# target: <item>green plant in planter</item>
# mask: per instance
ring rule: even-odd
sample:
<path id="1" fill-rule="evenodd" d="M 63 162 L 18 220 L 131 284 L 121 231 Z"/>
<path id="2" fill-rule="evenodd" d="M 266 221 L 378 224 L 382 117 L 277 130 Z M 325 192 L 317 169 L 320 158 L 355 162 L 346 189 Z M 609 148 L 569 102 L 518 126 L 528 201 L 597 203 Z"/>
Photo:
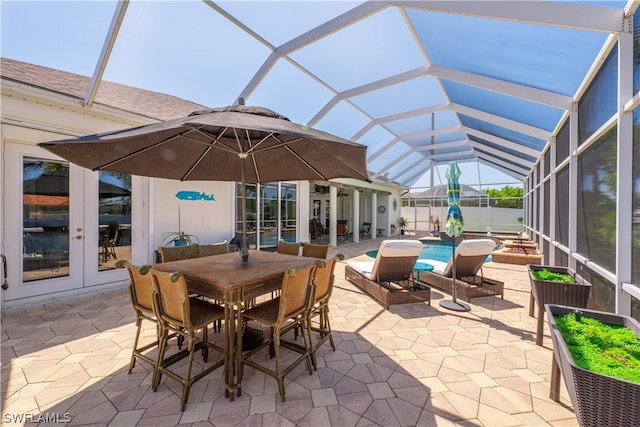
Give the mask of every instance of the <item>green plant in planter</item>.
<path id="1" fill-rule="evenodd" d="M 634 382 L 640 383 L 640 341 L 634 332 L 625 326 L 608 324 L 597 319 L 582 316 L 580 311 L 554 317 L 557 325 L 573 359 L 577 366 L 590 371 Z"/>
<path id="2" fill-rule="evenodd" d="M 197 236 L 183 232 L 182 230 L 178 232 L 167 232 L 162 235 L 163 240 L 162 241 L 161 246 L 186 246 L 191 245 L 195 243 L 199 243 Z"/>
<path id="3" fill-rule="evenodd" d="M 545 268 L 538 270 L 530 270 L 535 279 L 544 281 L 566 283 L 575 283 L 574 279 L 572 275 L 567 273 L 552 272 Z"/>

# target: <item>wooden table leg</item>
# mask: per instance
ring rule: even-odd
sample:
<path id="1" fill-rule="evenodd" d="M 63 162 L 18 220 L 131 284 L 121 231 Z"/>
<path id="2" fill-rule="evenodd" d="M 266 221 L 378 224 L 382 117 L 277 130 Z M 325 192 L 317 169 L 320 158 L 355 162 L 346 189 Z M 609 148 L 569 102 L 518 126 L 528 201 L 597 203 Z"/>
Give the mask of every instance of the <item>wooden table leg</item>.
<path id="1" fill-rule="evenodd" d="M 234 388 L 232 370 L 232 363 L 234 354 L 232 351 L 233 346 L 232 342 L 235 335 L 233 332 L 233 327 L 234 321 L 232 316 L 233 310 L 228 298 L 225 297 L 224 312 L 225 310 L 225 357 L 224 368 L 225 390 L 225 396 L 233 400 L 234 396 Z"/>
<path id="2" fill-rule="evenodd" d="M 243 333 L 242 302 L 239 302 L 234 305 L 235 309 L 235 346 L 234 346 L 236 355 L 234 363 L 237 376 L 237 380 L 234 388 L 237 390 L 237 396 L 240 397 L 242 392 L 242 379 L 243 375 L 242 356 L 242 343 Z"/>

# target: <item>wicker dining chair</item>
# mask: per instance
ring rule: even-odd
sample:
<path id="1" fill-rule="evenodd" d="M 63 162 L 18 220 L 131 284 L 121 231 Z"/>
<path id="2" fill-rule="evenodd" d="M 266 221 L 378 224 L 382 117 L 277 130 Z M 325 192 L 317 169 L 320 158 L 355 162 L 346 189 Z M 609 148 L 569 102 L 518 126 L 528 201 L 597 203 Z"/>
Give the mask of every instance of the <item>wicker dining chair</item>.
<path id="1" fill-rule="evenodd" d="M 284 377 L 304 360 L 310 375 L 312 372 L 312 365 L 310 344 L 306 326 L 307 311 L 310 307 L 312 280 L 316 265 L 310 267 L 297 269 L 288 269 L 283 278 L 280 297 L 259 304 L 243 312 L 243 318 L 254 321 L 270 328 L 270 337 L 259 346 L 243 355 L 241 361 L 239 381 L 242 380 L 244 365 L 250 366 L 266 374 L 275 377 L 278 383 L 278 390 L 284 403 L 285 395 Z M 288 331 L 291 326 L 300 323 L 302 326 L 304 345 L 287 341 L 281 338 L 282 332 Z M 273 348 L 275 360 L 275 369 L 271 369 L 265 365 L 263 361 L 255 360 L 254 355 L 266 347 Z M 299 353 L 299 356 L 286 367 L 282 366 L 281 347 Z"/>
<path id="2" fill-rule="evenodd" d="M 160 333 L 160 326 L 155 315 L 153 307 L 153 280 L 152 276 L 149 272 L 149 266 L 136 266 L 131 264 L 125 260 L 118 260 L 115 264 L 117 268 L 126 268 L 128 272 L 130 281 L 129 288 L 129 294 L 131 303 L 136 315 L 136 331 L 128 373 L 131 374 L 137 359 L 143 360 L 151 365 L 155 377 L 155 369 L 157 353 L 154 357 L 146 354 L 151 349 L 158 346 Z M 143 320 L 153 323 L 156 327 L 156 340 L 140 347 L 138 347 Z"/>
<path id="3" fill-rule="evenodd" d="M 157 390 L 163 374 L 181 383 L 183 388 L 181 403 L 181 411 L 185 410 L 192 384 L 225 364 L 225 349 L 208 341 L 207 326 L 224 318 L 224 309 L 219 306 L 197 298 L 190 298 L 185 277 L 179 272 L 161 272 L 150 268 L 153 279 L 154 289 L 154 309 L 161 326 L 159 353 L 156 363 L 155 377 L 152 383 L 153 391 Z M 166 358 L 169 333 L 181 335 L 187 340 L 187 348 L 186 355 L 188 359 L 185 376 L 181 376 L 178 372 L 170 369 L 171 365 L 185 357 L 179 354 Z M 192 370 L 197 341 L 202 347 L 204 363 L 208 362 L 208 349 L 212 348 L 218 351 L 222 356 L 214 363 L 204 368 L 196 375 L 192 375 Z M 178 367 L 180 372 L 184 372 L 184 367 Z"/>
<path id="4" fill-rule="evenodd" d="M 305 242 L 302 248 L 302 257 L 312 257 L 316 258 L 327 259 L 331 248 L 331 244 L 323 245 L 313 244 Z"/>
<path id="5" fill-rule="evenodd" d="M 301 244 L 294 242 L 288 242 L 282 239 L 278 241 L 276 252 L 279 253 L 298 256 L 300 255 L 300 250 Z"/>
<path id="6" fill-rule="evenodd" d="M 317 363 L 316 352 L 328 339 L 334 352 L 335 350 L 335 345 L 331 329 L 329 314 L 329 302 L 332 294 L 335 277 L 334 271 L 337 261 L 345 259 L 343 254 L 337 254 L 336 256 L 328 260 L 316 268 L 313 279 L 313 287 L 312 300 L 308 311 L 306 324 L 310 341 L 312 363 L 315 370 L 317 370 Z M 319 335 L 317 340 L 314 344 L 312 332 L 316 332 Z"/>
<path id="7" fill-rule="evenodd" d="M 219 243 L 209 244 L 198 244 L 198 257 L 218 255 L 229 253 L 229 243 L 225 240 Z"/>
<path id="8" fill-rule="evenodd" d="M 161 262 L 167 262 L 180 260 L 185 259 L 197 258 L 199 254 L 199 249 L 197 243 L 192 245 L 171 247 L 164 247 L 162 246 L 157 249 L 161 257 Z"/>

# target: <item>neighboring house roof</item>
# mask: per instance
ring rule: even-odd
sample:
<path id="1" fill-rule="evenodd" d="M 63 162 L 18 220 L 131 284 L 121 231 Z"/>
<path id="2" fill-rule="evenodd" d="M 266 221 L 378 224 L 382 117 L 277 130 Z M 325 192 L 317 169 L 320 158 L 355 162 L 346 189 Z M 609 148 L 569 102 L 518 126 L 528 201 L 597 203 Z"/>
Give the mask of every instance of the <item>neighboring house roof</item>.
<path id="1" fill-rule="evenodd" d="M 437 198 L 447 198 L 447 185 L 438 185 L 431 188 L 425 191 L 419 192 L 411 192 L 406 194 L 405 197 L 409 197 L 418 199 Z M 460 184 L 461 197 L 476 197 L 481 196 L 488 197 L 488 195 L 468 185 L 464 184 Z"/>
<path id="2" fill-rule="evenodd" d="M 97 92 L 94 103 L 115 108 L 140 115 L 159 120 L 168 120 L 185 116 L 192 112 L 206 107 L 174 96 L 106 81 L 102 81 Z M 83 100 L 90 81 L 89 77 L 6 58 L 0 58 L 0 77 L 4 79 L 78 99 Z"/>

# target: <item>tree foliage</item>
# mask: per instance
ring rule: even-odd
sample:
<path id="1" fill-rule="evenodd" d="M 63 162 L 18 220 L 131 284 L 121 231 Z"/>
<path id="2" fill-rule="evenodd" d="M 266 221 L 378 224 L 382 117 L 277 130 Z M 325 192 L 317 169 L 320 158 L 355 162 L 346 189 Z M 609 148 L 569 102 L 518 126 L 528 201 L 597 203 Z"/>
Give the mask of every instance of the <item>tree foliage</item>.
<path id="1" fill-rule="evenodd" d="M 487 194 L 492 198 L 496 200 L 496 207 L 507 208 L 512 208 L 523 209 L 523 191 L 522 187 L 506 186 L 500 189 L 486 189 L 482 192 Z"/>

